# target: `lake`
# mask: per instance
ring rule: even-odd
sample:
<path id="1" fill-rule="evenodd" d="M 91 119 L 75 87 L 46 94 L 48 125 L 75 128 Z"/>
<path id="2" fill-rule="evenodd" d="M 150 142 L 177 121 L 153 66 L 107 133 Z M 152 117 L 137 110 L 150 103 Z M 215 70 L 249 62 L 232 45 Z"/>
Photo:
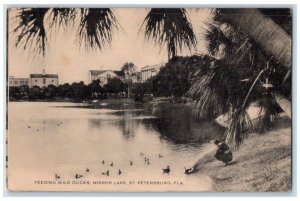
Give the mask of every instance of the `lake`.
<path id="1" fill-rule="evenodd" d="M 207 142 L 216 137 L 220 137 L 225 131 L 213 122 L 201 121 L 194 117 L 190 108 L 181 106 L 175 106 L 171 104 L 158 104 L 154 105 L 120 101 L 111 103 L 104 101 L 96 104 L 78 103 L 34 102 L 12 102 L 8 104 L 8 185 L 11 190 L 66 191 L 78 190 L 85 191 L 205 191 L 211 190 L 213 183 L 207 175 L 184 175 L 184 167 L 191 167 L 204 154 L 213 150 L 216 146 Z M 170 165 L 170 174 L 163 174 L 162 169 Z M 76 179 L 75 174 L 82 175 L 82 178 Z M 61 177 L 55 180 L 55 174 Z M 107 171 L 109 171 L 109 175 L 104 175 Z M 118 174 L 120 168 L 122 174 Z M 62 180 L 65 184 L 59 184 Z"/>

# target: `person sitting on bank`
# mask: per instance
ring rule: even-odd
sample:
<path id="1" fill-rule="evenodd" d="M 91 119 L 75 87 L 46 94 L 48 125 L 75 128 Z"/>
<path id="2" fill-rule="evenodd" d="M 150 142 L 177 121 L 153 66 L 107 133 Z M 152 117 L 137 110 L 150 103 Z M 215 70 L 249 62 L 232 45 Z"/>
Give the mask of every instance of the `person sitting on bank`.
<path id="1" fill-rule="evenodd" d="M 227 166 L 229 162 L 231 162 L 233 158 L 232 152 L 229 147 L 224 141 L 219 141 L 221 140 L 217 139 L 214 142 L 214 144 L 218 146 L 218 148 L 214 157 L 218 160 L 223 161 L 221 162 L 225 163 L 225 166 Z"/>

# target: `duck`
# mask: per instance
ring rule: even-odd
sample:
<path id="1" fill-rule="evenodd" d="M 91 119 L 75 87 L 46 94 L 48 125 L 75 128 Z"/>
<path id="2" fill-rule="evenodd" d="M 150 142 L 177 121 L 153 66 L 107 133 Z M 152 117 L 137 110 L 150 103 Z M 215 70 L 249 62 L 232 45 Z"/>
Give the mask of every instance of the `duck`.
<path id="1" fill-rule="evenodd" d="M 78 179 L 82 177 L 84 176 L 77 174 L 75 176 L 76 179 Z"/>
<path id="2" fill-rule="evenodd" d="M 101 173 L 104 175 L 110 176 L 109 175 L 109 170 L 106 170 L 108 171 Z"/>
<path id="3" fill-rule="evenodd" d="M 55 178 L 56 180 L 62 178 L 56 174 L 55 173 Z"/>
<path id="4" fill-rule="evenodd" d="M 145 154 L 142 152 L 140 152 L 140 156 L 143 156 Z"/>
<path id="5" fill-rule="evenodd" d="M 113 163 L 112 161 L 110 165 L 112 168 L 114 164 Z"/>
<path id="6" fill-rule="evenodd" d="M 150 165 L 149 159 L 147 162 L 148 165 Z"/>
<path id="7" fill-rule="evenodd" d="M 192 174 L 194 170 L 194 167 L 190 168 L 188 168 L 188 169 L 184 167 L 185 171 L 185 174 Z"/>
<path id="8" fill-rule="evenodd" d="M 163 171 L 163 175 L 165 173 L 169 174 L 170 172 L 170 166 L 168 164 L 167 168 L 163 169 L 162 168 Z"/>
<path id="9" fill-rule="evenodd" d="M 131 162 L 130 160 L 130 166 L 134 165 L 133 164 L 132 160 Z"/>
<path id="10" fill-rule="evenodd" d="M 161 158 L 164 156 L 160 154 L 159 153 L 158 157 Z"/>
<path id="11" fill-rule="evenodd" d="M 89 168 L 86 168 L 86 172 L 89 172 Z"/>
<path id="12" fill-rule="evenodd" d="M 147 160 L 147 156 L 146 158 L 145 156 L 144 161 L 147 162 L 148 158 Z"/>
<path id="13" fill-rule="evenodd" d="M 106 162 L 103 160 L 102 163 L 103 164 Z"/>
<path id="14" fill-rule="evenodd" d="M 122 173 L 120 169 L 119 168 L 118 175 L 121 175 Z"/>

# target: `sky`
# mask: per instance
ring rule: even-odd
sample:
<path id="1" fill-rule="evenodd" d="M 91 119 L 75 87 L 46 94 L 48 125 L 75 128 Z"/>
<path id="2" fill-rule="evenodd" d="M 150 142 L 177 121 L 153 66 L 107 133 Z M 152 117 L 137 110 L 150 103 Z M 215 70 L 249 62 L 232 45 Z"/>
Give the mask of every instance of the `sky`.
<path id="1" fill-rule="evenodd" d="M 143 29 L 139 30 L 148 11 L 149 10 L 142 8 L 114 8 L 113 11 L 123 29 L 113 33 L 112 43 L 105 46 L 102 50 L 92 51 L 86 51 L 84 47 L 80 48 L 75 39 L 77 29 L 70 27 L 65 31 L 63 28 L 50 31 L 48 29 L 48 16 L 45 17 L 45 26 L 47 33 L 47 43 L 45 56 L 37 56 L 28 50 L 24 50 L 21 46 L 15 48 L 17 33 L 11 31 L 14 27 L 12 18 L 17 14 L 16 10 L 12 10 L 9 14 L 9 29 L 8 62 L 9 76 L 22 77 L 29 77 L 29 73 L 40 73 L 45 69 L 46 73 L 54 73 L 59 75 L 59 84 L 83 81 L 89 84 L 88 75 L 89 70 L 120 70 L 122 65 L 126 62 L 133 62 L 139 69 L 147 65 L 153 65 L 167 61 L 167 48 L 159 46 L 152 41 L 145 40 Z M 191 51 L 184 49 L 178 54 L 183 56 L 201 53 L 206 53 L 205 42 L 202 35 L 205 31 L 205 23 L 209 21 L 212 15 L 210 10 L 206 9 L 192 10 L 188 8 L 188 15 L 191 22 L 198 41 L 197 48 Z"/>

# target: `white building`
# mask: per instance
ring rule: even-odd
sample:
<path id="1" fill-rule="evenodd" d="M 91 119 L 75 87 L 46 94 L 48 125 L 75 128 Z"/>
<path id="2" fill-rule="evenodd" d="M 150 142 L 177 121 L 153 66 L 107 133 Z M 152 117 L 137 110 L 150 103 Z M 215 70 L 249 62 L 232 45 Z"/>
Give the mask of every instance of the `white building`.
<path id="1" fill-rule="evenodd" d="M 29 86 L 29 78 L 16 78 L 13 76 L 9 76 L 9 86 L 18 87 L 22 86 L 24 85 Z"/>
<path id="2" fill-rule="evenodd" d="M 29 87 L 37 86 L 43 88 L 41 87 L 46 87 L 50 85 L 58 86 L 58 74 L 46 74 L 44 69 L 42 74 L 30 74 L 29 83 Z"/>
<path id="3" fill-rule="evenodd" d="M 89 73 L 89 77 L 90 83 L 95 80 L 99 80 L 101 85 L 102 86 L 106 85 L 110 79 L 115 78 L 119 78 L 123 76 L 124 76 L 122 71 L 103 70 L 90 70 Z"/>
<path id="4" fill-rule="evenodd" d="M 150 66 L 148 65 L 142 68 L 141 69 L 141 81 L 143 82 L 154 76 L 158 74 L 161 68 L 165 66 L 165 63 L 161 62 L 163 63 L 161 63 L 154 65 Z"/>

